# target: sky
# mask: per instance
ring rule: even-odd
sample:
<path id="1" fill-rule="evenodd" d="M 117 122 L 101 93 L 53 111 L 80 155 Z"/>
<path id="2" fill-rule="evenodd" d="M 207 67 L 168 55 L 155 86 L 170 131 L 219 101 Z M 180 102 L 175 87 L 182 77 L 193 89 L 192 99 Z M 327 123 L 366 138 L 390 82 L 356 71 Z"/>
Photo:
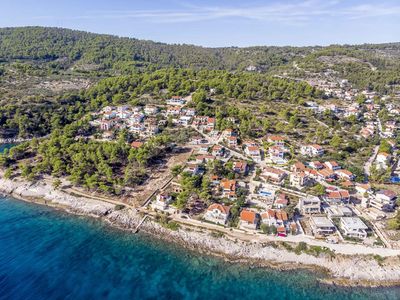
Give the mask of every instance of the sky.
<path id="1" fill-rule="evenodd" d="M 0 27 L 31 26 L 49 26 L 75 29 L 98 33 L 104 33 L 168 43 L 180 44 L 185 43 L 212 47 L 229 46 L 241 46 L 270 45 L 282 46 L 286 45 L 297 46 L 394 42 L 400 42 L 400 0 L 288 0 L 284 1 L 272 0 L 223 0 L 219 1 L 203 0 L 174 0 L 170 1 L 154 0 L 28 0 L 0 0 Z"/>

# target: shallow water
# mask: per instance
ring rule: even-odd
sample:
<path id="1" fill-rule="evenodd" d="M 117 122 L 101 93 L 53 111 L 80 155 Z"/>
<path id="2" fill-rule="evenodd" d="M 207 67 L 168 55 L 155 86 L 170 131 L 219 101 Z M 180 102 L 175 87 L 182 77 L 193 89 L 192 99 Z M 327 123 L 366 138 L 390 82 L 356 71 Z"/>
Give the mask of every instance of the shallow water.
<path id="1" fill-rule="evenodd" d="M 73 216 L 54 209 L 3 197 L 0 201 L 0 299 L 172 299 L 340 299 L 400 299 L 400 288 L 375 289 L 357 288 L 348 289 L 322 285 L 317 282 L 317 275 L 304 271 L 290 271 L 282 272 L 268 269 L 254 268 L 237 264 L 230 264 L 216 258 L 200 255 L 143 235 L 137 235 L 113 229 L 102 222 L 91 218 Z"/>

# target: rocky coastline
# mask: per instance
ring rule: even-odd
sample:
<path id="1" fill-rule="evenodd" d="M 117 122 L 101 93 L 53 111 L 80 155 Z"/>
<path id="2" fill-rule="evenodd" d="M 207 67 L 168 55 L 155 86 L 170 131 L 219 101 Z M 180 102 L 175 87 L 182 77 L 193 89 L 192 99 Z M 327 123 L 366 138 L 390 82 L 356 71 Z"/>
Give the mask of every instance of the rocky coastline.
<path id="1" fill-rule="evenodd" d="M 348 255 L 337 253 L 333 256 L 324 254 L 316 256 L 305 253 L 297 253 L 278 247 L 273 243 L 265 243 L 241 241 L 225 235 L 217 236 L 205 229 L 182 226 L 177 230 L 171 230 L 148 218 L 139 229 L 144 232 L 165 240 L 179 244 L 190 250 L 221 257 L 227 261 L 237 263 L 246 263 L 256 266 L 277 268 L 281 270 L 296 269 L 317 269 L 327 274 L 321 281 L 324 283 L 351 286 L 387 286 L 400 285 L 400 255 L 386 256 L 383 262 L 376 259 L 371 255 Z M 134 231 L 142 218 L 141 214 L 133 209 L 126 208 L 121 210 L 116 208 L 115 204 L 83 197 L 68 194 L 43 182 L 30 183 L 19 178 L 12 180 L 0 178 L 0 192 L 22 200 L 50 206 L 62 209 L 70 213 L 100 218 L 113 226 L 126 230 Z"/>

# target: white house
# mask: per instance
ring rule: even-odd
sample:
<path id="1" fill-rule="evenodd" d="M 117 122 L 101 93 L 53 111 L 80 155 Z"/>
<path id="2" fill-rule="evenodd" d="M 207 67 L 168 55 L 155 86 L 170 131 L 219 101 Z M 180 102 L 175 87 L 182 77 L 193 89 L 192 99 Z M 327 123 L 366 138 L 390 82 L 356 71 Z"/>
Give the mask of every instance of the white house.
<path id="1" fill-rule="evenodd" d="M 309 197 L 304 197 L 299 199 L 299 207 L 300 211 L 304 214 L 317 214 L 321 213 L 321 201 L 318 197 L 312 196 L 307 196 Z"/>
<path id="2" fill-rule="evenodd" d="M 302 155 L 307 156 L 315 157 L 316 156 L 321 156 L 324 154 L 324 150 L 320 145 L 316 144 L 312 144 L 310 145 L 304 145 L 302 146 L 300 151 Z"/>
<path id="3" fill-rule="evenodd" d="M 315 235 L 328 235 L 334 233 L 336 229 L 335 225 L 327 217 L 319 216 L 315 216 L 310 218 L 310 224 L 312 231 Z"/>
<path id="4" fill-rule="evenodd" d="M 350 237 L 354 237 L 362 239 L 365 239 L 367 236 L 367 232 L 368 228 L 360 218 L 356 217 L 344 217 L 340 218 L 340 225 L 344 232 L 344 235 Z"/>
<path id="5" fill-rule="evenodd" d="M 230 207 L 221 204 L 215 203 L 211 205 L 210 205 L 207 210 L 204 216 L 204 219 L 211 222 L 224 225 L 226 224 L 229 217 L 230 211 Z"/>
<path id="6" fill-rule="evenodd" d="M 166 210 L 169 206 L 172 200 L 172 197 L 168 194 L 163 193 L 158 195 L 157 195 L 156 199 L 157 200 L 152 203 L 152 208 L 155 209 L 162 210 Z"/>

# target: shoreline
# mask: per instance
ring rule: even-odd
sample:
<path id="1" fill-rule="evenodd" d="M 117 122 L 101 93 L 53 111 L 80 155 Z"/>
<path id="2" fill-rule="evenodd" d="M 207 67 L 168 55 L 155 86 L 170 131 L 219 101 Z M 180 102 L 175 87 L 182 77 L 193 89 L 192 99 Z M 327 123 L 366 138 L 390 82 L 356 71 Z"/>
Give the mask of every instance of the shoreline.
<path id="1" fill-rule="evenodd" d="M 181 224 L 179 229 L 175 231 L 167 229 L 158 223 L 147 218 L 139 230 L 145 234 L 181 246 L 191 251 L 220 258 L 229 263 L 244 263 L 255 267 L 270 268 L 282 271 L 296 270 L 300 269 L 308 271 L 316 270 L 324 277 L 317 279 L 323 284 L 335 285 L 347 287 L 379 287 L 400 286 L 400 256 L 395 256 L 385 259 L 385 264 L 380 264 L 370 255 L 355 255 L 335 254 L 335 258 L 324 255 L 315 256 L 303 253 L 299 254 L 278 247 L 273 243 L 261 243 L 249 241 L 237 241 L 226 235 L 217 238 L 208 230 Z M 116 210 L 115 205 L 107 202 L 83 197 L 76 197 L 39 182 L 33 184 L 25 181 L 0 178 L 0 191 L 18 200 L 41 205 L 45 205 L 72 214 L 92 217 L 100 219 L 115 228 L 133 232 L 143 216 L 139 213 L 129 208 Z"/>

